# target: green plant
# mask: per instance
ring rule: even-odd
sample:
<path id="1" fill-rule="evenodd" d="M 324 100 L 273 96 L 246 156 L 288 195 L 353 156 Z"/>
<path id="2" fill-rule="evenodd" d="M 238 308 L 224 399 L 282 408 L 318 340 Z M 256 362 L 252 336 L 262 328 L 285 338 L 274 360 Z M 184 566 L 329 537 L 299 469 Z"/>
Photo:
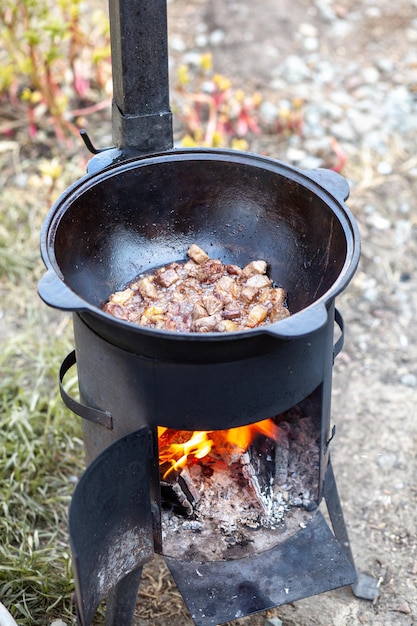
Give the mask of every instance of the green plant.
<path id="1" fill-rule="evenodd" d="M 74 587 L 66 524 L 68 507 L 77 477 L 82 472 L 83 458 L 80 420 L 71 416 L 61 401 L 57 383 L 59 365 L 72 343 L 70 318 L 64 316 L 58 321 L 36 295 L 36 281 L 44 271 L 39 255 L 39 234 L 46 207 L 46 189 L 41 185 L 25 190 L 11 184 L 0 188 L 0 289 L 2 296 L 0 311 L 0 592 L 0 599 L 20 626 L 47 626 L 58 617 L 73 623 L 74 608 L 71 599 Z"/>
<path id="2" fill-rule="evenodd" d="M 195 66 L 185 65 L 180 66 L 174 94 L 174 107 L 182 126 L 182 144 L 191 147 L 199 145 L 207 147 L 222 147 L 229 146 L 236 149 L 248 149 L 252 137 L 261 132 L 262 122 L 260 112 L 262 97 L 258 91 L 246 95 L 241 89 L 235 89 L 228 78 L 213 71 L 211 53 L 200 55 L 199 62 Z M 301 134 L 303 125 L 302 104 L 301 100 L 295 100 L 289 108 L 278 108 L 275 122 L 271 124 L 270 131 L 284 137 L 294 134 Z"/>
<path id="3" fill-rule="evenodd" d="M 58 139 L 62 141 L 70 134 L 79 134 L 73 119 L 108 105 L 108 93 L 104 104 L 100 101 L 106 91 L 110 73 L 109 27 L 107 18 L 99 11 L 87 13 L 80 0 L 21 0 L 17 3 L 12 0 L 2 0 L 0 7 L 0 101 L 10 103 L 21 115 L 26 116 L 29 134 L 35 136 L 40 126 L 51 125 Z M 8 129 L 6 125 L 2 130 L 11 133 L 13 125 Z"/>
<path id="4" fill-rule="evenodd" d="M 75 478 L 74 474 L 82 464 L 80 428 L 76 420 L 68 420 L 56 389 L 56 373 L 60 356 L 56 340 L 51 350 L 44 344 L 39 344 L 25 333 L 8 341 L 1 357 L 2 380 L 0 386 L 0 425 L 2 436 L 0 451 L 0 480 L 1 484 L 0 527 L 0 597 L 20 624 L 45 624 L 56 614 L 54 607 L 58 606 L 58 615 L 72 615 L 71 594 L 74 588 L 69 551 L 67 545 L 66 516 Z"/>
<path id="5" fill-rule="evenodd" d="M 211 54 L 202 54 L 196 72 L 191 71 L 190 66 L 183 65 L 179 68 L 176 89 L 176 110 L 185 130 L 182 139 L 183 145 L 188 146 L 222 147 L 230 144 L 235 148 L 246 149 L 248 145 L 247 137 L 250 133 L 255 134 L 260 132 L 258 114 L 261 97 L 258 91 L 248 97 L 242 90 L 233 88 L 230 80 L 223 75 L 213 72 Z"/>

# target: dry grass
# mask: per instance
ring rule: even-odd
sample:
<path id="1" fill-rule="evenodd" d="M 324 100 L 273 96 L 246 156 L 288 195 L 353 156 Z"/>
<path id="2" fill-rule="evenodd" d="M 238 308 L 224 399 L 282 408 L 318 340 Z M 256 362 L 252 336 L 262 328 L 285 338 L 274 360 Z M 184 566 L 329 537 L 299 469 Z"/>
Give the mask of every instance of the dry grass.
<path id="1" fill-rule="evenodd" d="M 71 330 L 68 317 L 53 317 L 36 295 L 36 283 L 43 270 L 39 255 L 39 231 L 45 213 L 48 189 L 37 187 L 36 177 L 23 188 L 11 185 L 2 188 L 0 210 L 0 287 L 2 295 L 0 313 L 0 429 L 2 434 L 0 448 L 0 598 L 19 624 L 47 625 L 56 617 L 73 619 L 71 596 L 73 585 L 66 527 L 67 510 L 76 479 L 82 468 L 82 445 L 80 424 L 64 407 L 59 397 L 57 382 L 57 372 L 62 359 L 70 348 Z M 3 173 L 9 162 L 3 161 Z"/>

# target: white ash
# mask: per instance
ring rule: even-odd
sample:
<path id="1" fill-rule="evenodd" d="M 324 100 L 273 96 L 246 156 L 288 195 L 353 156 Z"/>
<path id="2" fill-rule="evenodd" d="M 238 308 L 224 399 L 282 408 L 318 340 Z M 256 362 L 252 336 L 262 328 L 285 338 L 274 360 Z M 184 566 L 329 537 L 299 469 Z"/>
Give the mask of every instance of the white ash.
<path id="1" fill-rule="evenodd" d="M 252 462 L 250 450 L 238 456 L 230 455 L 227 462 L 220 459 L 206 459 L 186 467 L 180 474 L 188 492 L 194 501 L 186 504 L 183 517 L 169 510 L 162 511 L 163 553 L 178 558 L 230 559 L 267 549 L 283 541 L 310 521 L 318 488 L 319 448 L 312 418 L 304 418 L 279 423 L 282 435 L 280 441 L 275 443 L 275 472 L 261 477 L 256 474 L 256 463 Z M 256 448 L 252 457 L 257 457 Z"/>

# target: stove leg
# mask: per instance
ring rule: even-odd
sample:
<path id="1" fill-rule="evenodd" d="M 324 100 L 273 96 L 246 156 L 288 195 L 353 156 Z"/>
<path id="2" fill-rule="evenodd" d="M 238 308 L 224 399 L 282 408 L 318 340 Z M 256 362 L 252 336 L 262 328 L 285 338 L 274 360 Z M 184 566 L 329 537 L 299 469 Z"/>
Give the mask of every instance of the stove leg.
<path id="1" fill-rule="evenodd" d="M 131 626 L 137 599 L 138 592 L 142 571 L 142 567 L 139 568 L 130 573 L 116 584 L 107 596 L 105 620 L 104 626 Z"/>
<path id="2" fill-rule="evenodd" d="M 376 600 L 379 594 L 379 586 L 377 580 L 370 576 L 359 572 L 356 569 L 344 518 L 331 461 L 329 460 L 324 483 L 324 496 L 328 512 L 335 536 L 339 543 L 346 557 L 357 573 L 357 581 L 351 587 L 355 596 L 359 598 L 373 601 Z"/>

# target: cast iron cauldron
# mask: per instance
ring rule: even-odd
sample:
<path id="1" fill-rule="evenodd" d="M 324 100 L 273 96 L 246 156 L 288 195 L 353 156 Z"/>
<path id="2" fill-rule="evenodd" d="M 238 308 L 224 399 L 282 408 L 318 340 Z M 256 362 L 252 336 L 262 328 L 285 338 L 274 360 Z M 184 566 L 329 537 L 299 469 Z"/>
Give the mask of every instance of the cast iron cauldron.
<path id="1" fill-rule="evenodd" d="M 192 411 L 210 414 L 214 408 L 222 413 L 221 406 L 213 406 L 213 390 L 200 394 L 196 391 L 209 381 L 227 381 L 215 393 L 227 394 L 226 386 L 246 380 L 252 397 L 263 395 L 269 387 L 282 388 L 267 392 L 271 397 L 258 412 L 258 417 L 270 410 L 284 410 L 309 393 L 321 382 L 323 374 L 323 349 L 333 338 L 335 296 L 346 287 L 356 268 L 359 257 L 359 238 L 355 222 L 344 203 L 349 191 L 347 182 L 336 173 L 326 170 L 306 172 L 258 155 L 233 151 L 196 149 L 175 151 L 122 162 L 79 180 L 59 198 L 46 218 L 41 235 L 41 253 L 48 270 L 38 285 L 41 298 L 52 307 L 75 312 L 78 321 L 91 331 L 107 352 L 112 346 L 149 367 L 157 378 L 159 390 L 164 389 L 164 370 L 175 401 L 178 394 L 200 396 L 198 406 L 190 399 L 178 407 L 178 416 L 191 415 Z M 213 258 L 242 266 L 259 257 L 268 261 L 270 277 L 286 288 L 291 317 L 262 328 L 232 333 L 183 334 L 144 328 L 114 318 L 100 310 L 110 293 L 123 287 L 140 273 L 173 261 L 186 260 L 186 251 L 192 243 L 198 244 Z M 170 406 L 170 394 L 164 392 L 164 410 Z M 284 407 L 279 395 L 285 396 Z"/>

